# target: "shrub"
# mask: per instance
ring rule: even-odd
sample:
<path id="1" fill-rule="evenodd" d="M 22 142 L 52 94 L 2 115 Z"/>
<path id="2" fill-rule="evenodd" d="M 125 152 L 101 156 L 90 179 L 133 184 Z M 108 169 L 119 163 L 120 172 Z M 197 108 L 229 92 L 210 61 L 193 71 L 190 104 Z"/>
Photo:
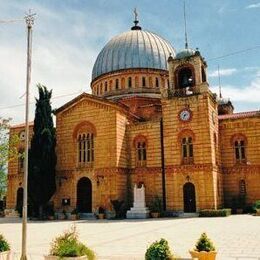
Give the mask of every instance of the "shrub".
<path id="1" fill-rule="evenodd" d="M 209 238 L 207 237 L 206 233 L 202 233 L 195 247 L 195 250 L 201 252 L 199 251 L 204 251 L 208 252 L 211 251 L 215 251 L 215 248 L 213 244 Z"/>
<path id="2" fill-rule="evenodd" d="M 199 213 L 199 217 L 223 217 L 231 215 L 231 209 L 220 209 L 216 210 L 210 209 L 204 209 L 206 210 L 201 210 Z"/>
<path id="3" fill-rule="evenodd" d="M 257 200 L 254 205 L 253 207 L 256 211 L 256 209 L 260 209 L 260 200 Z"/>
<path id="4" fill-rule="evenodd" d="M 77 234 L 75 226 L 73 226 L 70 230 L 66 231 L 61 235 L 54 239 L 54 240 L 51 245 L 50 255 L 52 255 L 60 257 L 60 258 L 65 257 L 72 257 L 85 256 L 85 255 L 91 260 L 95 259 L 95 255 L 93 251 L 87 247 L 82 243 L 78 241 L 78 234 Z"/>
<path id="5" fill-rule="evenodd" d="M 160 241 L 156 241 L 150 245 L 145 254 L 145 260 L 170 260 L 174 259 L 173 255 L 170 250 L 168 243 L 168 241 L 162 238 Z"/>
<path id="6" fill-rule="evenodd" d="M 151 202 L 149 208 L 151 212 L 157 212 L 162 213 L 163 208 L 162 205 L 162 201 L 161 199 L 157 194 Z"/>
<path id="7" fill-rule="evenodd" d="M 6 239 L 5 239 L 3 235 L 0 234 L 0 252 L 8 251 L 10 250 L 10 246 Z"/>
<path id="8" fill-rule="evenodd" d="M 123 203 L 124 205 L 124 201 L 122 200 L 123 201 L 117 200 L 111 200 L 111 204 L 112 204 L 116 215 L 115 216 L 116 219 L 123 218 L 125 217 L 125 209 Z"/>
<path id="9" fill-rule="evenodd" d="M 77 215 L 78 214 L 78 210 L 76 208 L 72 210 L 71 213 L 73 215 Z"/>

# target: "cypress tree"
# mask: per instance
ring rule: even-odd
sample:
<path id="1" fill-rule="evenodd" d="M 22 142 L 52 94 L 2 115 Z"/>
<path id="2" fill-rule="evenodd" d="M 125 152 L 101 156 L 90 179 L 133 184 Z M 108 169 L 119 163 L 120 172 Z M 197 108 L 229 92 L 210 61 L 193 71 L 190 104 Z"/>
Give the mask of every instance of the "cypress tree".
<path id="1" fill-rule="evenodd" d="M 51 103 L 50 100 L 52 95 L 52 91 L 48 91 L 46 87 L 40 84 L 37 84 L 39 94 L 39 98 L 36 101 L 35 119 L 34 120 L 33 135 L 31 141 L 31 146 L 29 152 L 29 162 L 28 185 L 28 190 L 29 200 L 34 213 L 39 216 L 42 217 L 44 207 L 51 198 L 56 189 L 55 178 L 56 155 L 55 151 L 56 141 L 55 129 L 53 123 Z"/>

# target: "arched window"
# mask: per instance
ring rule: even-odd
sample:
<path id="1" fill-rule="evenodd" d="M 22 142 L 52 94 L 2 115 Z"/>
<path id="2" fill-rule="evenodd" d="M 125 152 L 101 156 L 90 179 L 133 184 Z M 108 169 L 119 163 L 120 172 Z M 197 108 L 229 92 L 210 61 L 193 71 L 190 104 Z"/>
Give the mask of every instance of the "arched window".
<path id="1" fill-rule="evenodd" d="M 132 78 L 130 76 L 128 79 L 128 88 L 131 88 L 132 86 Z"/>
<path id="2" fill-rule="evenodd" d="M 142 87 L 146 87 L 146 78 L 144 77 L 142 77 Z"/>
<path id="3" fill-rule="evenodd" d="M 91 122 L 87 121 L 83 121 L 77 125 L 74 129 L 73 134 L 73 139 L 75 140 L 76 144 L 77 165 L 80 166 L 92 166 L 92 162 L 94 161 L 94 141 L 96 134 L 96 129 L 94 125 Z"/>
<path id="4" fill-rule="evenodd" d="M 237 162 L 244 162 L 246 161 L 245 150 L 245 141 L 243 140 L 236 140 L 234 144 L 235 154 L 235 158 Z"/>
<path id="5" fill-rule="evenodd" d="M 116 79 L 115 84 L 115 89 L 118 90 L 119 88 L 119 79 Z"/>
<path id="6" fill-rule="evenodd" d="M 100 89 L 100 95 L 102 95 L 103 89 L 103 84 L 101 82 Z"/>
<path id="7" fill-rule="evenodd" d="M 24 172 L 24 166 L 25 168 L 24 161 L 24 149 L 20 149 L 18 153 L 18 172 Z"/>
<path id="8" fill-rule="evenodd" d="M 190 164 L 193 163 L 193 148 L 192 137 L 186 137 L 182 138 L 182 163 L 186 164 Z"/>
<path id="9" fill-rule="evenodd" d="M 99 95 L 99 84 L 97 87 L 97 95 Z"/>
<path id="10" fill-rule="evenodd" d="M 155 84 L 156 82 L 155 86 L 156 84 L 156 88 L 159 88 L 159 80 L 157 76 L 156 78 Z"/>
<path id="11" fill-rule="evenodd" d="M 140 166 L 146 166 L 146 143 L 141 141 L 139 142 L 137 142 L 137 165 Z"/>
<path id="12" fill-rule="evenodd" d="M 147 141 L 146 137 L 142 135 L 138 135 L 134 140 L 134 145 L 136 153 L 136 166 L 140 167 L 144 167 L 146 166 L 147 154 Z"/>
<path id="13" fill-rule="evenodd" d="M 206 82 L 206 75 L 204 67 L 201 67 L 201 72 L 202 82 Z"/>
<path id="14" fill-rule="evenodd" d="M 185 67 L 181 69 L 178 72 L 178 87 L 181 88 L 191 87 L 194 86 L 194 79 L 193 74 L 191 68 L 187 67 Z"/>
<path id="15" fill-rule="evenodd" d="M 105 82 L 105 92 L 107 92 L 107 86 L 108 86 L 107 82 Z"/>
<path id="16" fill-rule="evenodd" d="M 94 134 L 92 133 L 83 133 L 78 135 L 78 162 L 79 164 L 83 164 L 90 163 L 94 161 Z"/>

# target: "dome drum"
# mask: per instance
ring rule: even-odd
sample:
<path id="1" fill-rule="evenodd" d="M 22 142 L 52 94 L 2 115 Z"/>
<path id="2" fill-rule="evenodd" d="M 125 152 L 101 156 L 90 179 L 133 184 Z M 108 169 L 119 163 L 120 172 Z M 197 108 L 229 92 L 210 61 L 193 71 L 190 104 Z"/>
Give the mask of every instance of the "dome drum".
<path id="1" fill-rule="evenodd" d="M 105 74 L 99 77 L 91 83 L 92 93 L 95 95 L 104 97 L 116 95 L 117 96 L 121 94 L 124 95 L 127 93 L 143 93 L 141 92 L 148 93 L 160 93 L 160 88 L 165 87 L 168 83 L 168 71 L 155 69 L 126 69 Z"/>

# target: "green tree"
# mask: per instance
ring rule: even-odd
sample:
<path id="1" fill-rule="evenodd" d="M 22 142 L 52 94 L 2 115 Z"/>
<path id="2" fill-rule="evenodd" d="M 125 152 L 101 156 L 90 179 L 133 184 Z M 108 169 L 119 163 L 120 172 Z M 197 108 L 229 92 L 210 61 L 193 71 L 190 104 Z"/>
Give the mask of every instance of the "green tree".
<path id="1" fill-rule="evenodd" d="M 4 119 L 0 117 L 0 198 L 1 200 L 4 196 L 6 192 L 7 184 L 7 165 L 8 161 L 15 159 L 18 155 L 17 144 L 19 141 L 19 139 L 17 135 L 13 135 L 10 139 L 9 136 L 10 119 Z"/>
<path id="2" fill-rule="evenodd" d="M 28 193 L 30 202 L 34 213 L 42 219 L 43 209 L 56 190 L 55 179 L 56 153 L 55 155 L 56 138 L 55 129 L 53 123 L 51 103 L 50 100 L 52 95 L 52 91 L 48 91 L 46 87 L 38 83 L 39 98 L 36 101 L 36 106 L 34 123 L 33 134 L 31 141 L 31 146 L 29 152 L 29 163 L 28 186 Z"/>

